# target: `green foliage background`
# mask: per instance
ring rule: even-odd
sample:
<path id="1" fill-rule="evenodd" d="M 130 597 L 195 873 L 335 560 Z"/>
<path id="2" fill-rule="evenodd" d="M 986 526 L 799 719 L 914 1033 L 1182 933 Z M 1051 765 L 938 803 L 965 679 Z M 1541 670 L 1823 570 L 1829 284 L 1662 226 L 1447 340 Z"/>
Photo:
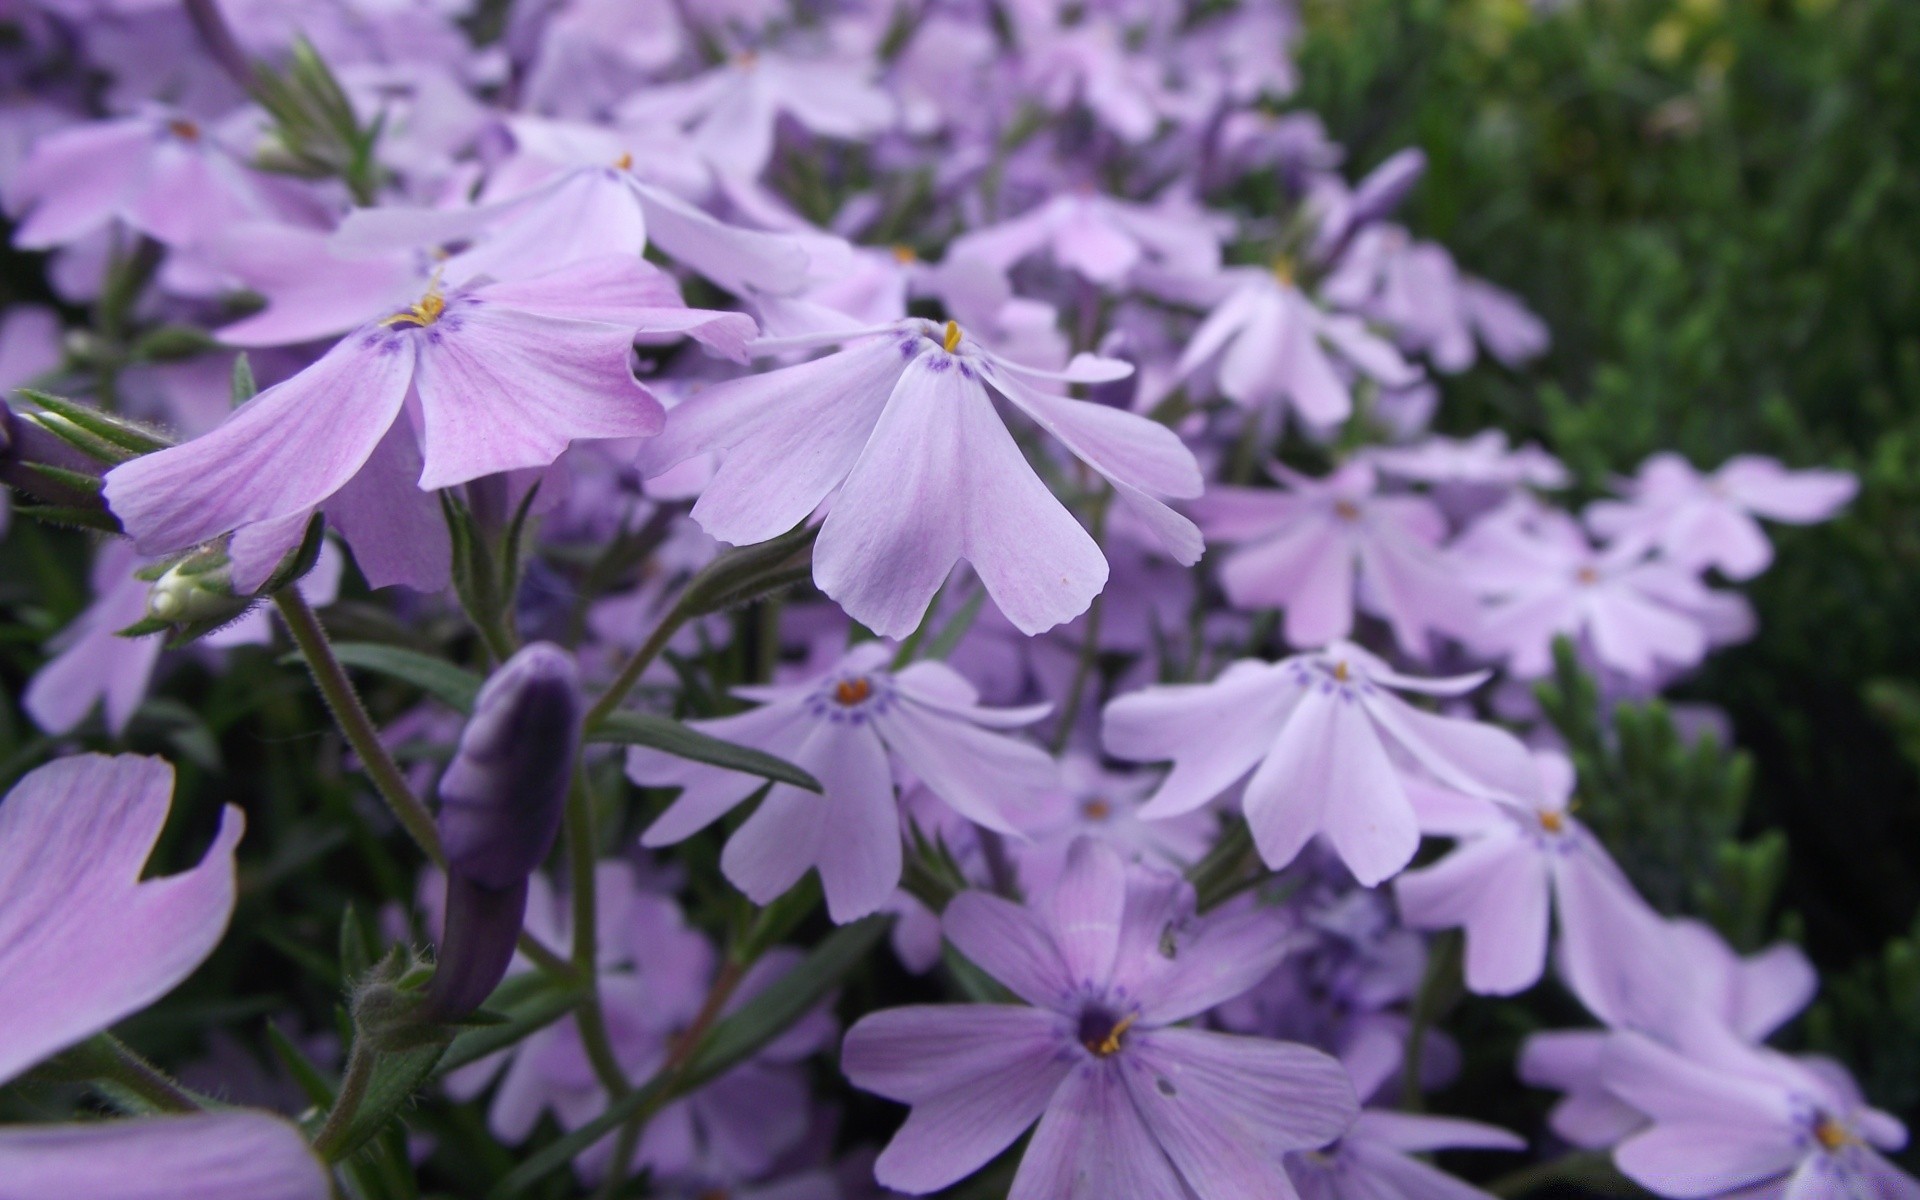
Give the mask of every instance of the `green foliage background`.
<path id="1" fill-rule="evenodd" d="M 1547 442 L 1592 490 L 1664 447 L 1709 467 L 1740 451 L 1773 454 L 1796 466 L 1839 465 L 1860 473 L 1864 491 L 1839 522 L 1811 531 L 1777 528 L 1778 564 L 1748 589 L 1761 621 L 1757 639 L 1721 655 L 1677 696 L 1723 706 L 1754 763 L 1747 832 L 1777 828 L 1787 836 L 1782 903 L 1824 975 L 1823 1001 L 1799 1035 L 1851 1062 L 1876 1100 L 1915 1117 L 1920 1104 L 1920 967 L 1915 963 L 1920 884 L 1920 7 L 1909 0 L 1570 0 L 1553 10 L 1521 0 L 1319 0 L 1309 3 L 1302 98 L 1364 169 L 1407 143 L 1425 150 L 1431 169 L 1404 213 L 1413 229 L 1451 248 L 1465 266 L 1523 294 L 1555 331 L 1554 351 L 1523 378 L 1480 370 L 1449 384 L 1444 418 L 1463 431 L 1494 421 Z M 1684 905 L 1712 916 L 1712 889 L 1692 888 Z M 1718 879 L 1711 859 L 1694 863 L 1699 879 Z"/>

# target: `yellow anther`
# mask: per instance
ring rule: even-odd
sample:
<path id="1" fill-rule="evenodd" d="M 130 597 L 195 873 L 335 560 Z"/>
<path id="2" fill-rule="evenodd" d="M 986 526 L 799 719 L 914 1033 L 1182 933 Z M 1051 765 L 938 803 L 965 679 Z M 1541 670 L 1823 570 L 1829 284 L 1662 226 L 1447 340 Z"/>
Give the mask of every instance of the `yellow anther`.
<path id="1" fill-rule="evenodd" d="M 1349 500 L 1337 500 L 1333 510 L 1339 518 L 1346 521 L 1354 521 L 1359 519 L 1361 515 L 1361 510 L 1355 503 Z"/>
<path id="2" fill-rule="evenodd" d="M 1860 1140 L 1852 1131 L 1830 1116 L 1823 1116 L 1813 1130 L 1816 1140 L 1824 1150 L 1830 1153 L 1838 1151 L 1852 1145 L 1860 1144 Z"/>
<path id="3" fill-rule="evenodd" d="M 1273 276 L 1283 285 L 1294 285 L 1296 278 L 1296 265 L 1290 257 L 1284 255 L 1275 259 L 1271 268 Z"/>
<path id="4" fill-rule="evenodd" d="M 446 301 L 440 290 L 437 270 L 427 289 L 421 299 L 406 310 L 395 314 L 380 322 L 381 325 L 390 327 L 405 324 L 425 327 L 436 322 L 445 311 Z"/>
<path id="5" fill-rule="evenodd" d="M 633 155 L 629 152 L 623 152 L 614 162 L 616 169 L 623 171 L 630 170 L 634 163 Z"/>
<path id="6" fill-rule="evenodd" d="M 961 330 L 956 321 L 949 320 L 945 325 L 944 338 L 944 348 L 946 352 L 951 353 L 956 350 L 962 336 Z"/>
<path id="7" fill-rule="evenodd" d="M 912 247 L 905 244 L 894 244 L 891 248 L 892 255 L 900 265 L 909 265 L 918 261 L 918 254 Z"/>
<path id="8" fill-rule="evenodd" d="M 1091 1041 L 1086 1043 L 1089 1050 L 1099 1057 L 1108 1057 L 1120 1051 L 1122 1035 L 1137 1021 L 1137 1014 L 1132 1014 L 1119 1021 L 1098 1043 Z"/>
<path id="9" fill-rule="evenodd" d="M 1593 585 L 1599 581 L 1599 573 L 1594 567 L 1586 566 L 1579 569 L 1576 574 L 1577 581 L 1584 585 Z"/>
<path id="10" fill-rule="evenodd" d="M 844 706 L 852 707 L 868 699 L 872 691 L 871 682 L 862 676 L 848 680 L 844 680 L 837 684 L 834 690 L 834 696 L 837 702 Z"/>
<path id="11" fill-rule="evenodd" d="M 1332 673 L 1335 679 L 1340 682 L 1348 682 L 1351 678 L 1351 670 L 1347 663 L 1343 660 L 1335 663 Z"/>
<path id="12" fill-rule="evenodd" d="M 1082 815 L 1090 821 L 1103 822 L 1109 819 L 1113 813 L 1113 807 L 1111 803 L 1103 799 L 1096 798 L 1085 801 L 1081 806 Z"/>
<path id="13" fill-rule="evenodd" d="M 168 130 L 177 137 L 187 141 L 197 141 L 200 136 L 200 128 L 195 122 L 185 119 L 175 119 L 168 122 Z"/>
<path id="14" fill-rule="evenodd" d="M 1562 832 L 1565 826 L 1565 818 L 1562 812 L 1554 810 L 1543 810 L 1537 815 L 1540 826 L 1549 833 L 1558 834 Z"/>

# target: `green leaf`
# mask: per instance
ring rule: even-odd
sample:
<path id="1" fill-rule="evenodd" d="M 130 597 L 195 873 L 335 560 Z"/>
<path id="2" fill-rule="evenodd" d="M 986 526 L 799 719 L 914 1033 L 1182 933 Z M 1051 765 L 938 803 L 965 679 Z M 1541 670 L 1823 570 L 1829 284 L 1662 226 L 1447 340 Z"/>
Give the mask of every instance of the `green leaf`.
<path id="1" fill-rule="evenodd" d="M 685 1071 L 676 1081 L 657 1075 L 641 1087 L 613 1102 L 601 1116 L 543 1148 L 495 1186 L 488 1200 L 508 1200 L 523 1193 L 633 1117 L 652 1111 L 673 1095 L 688 1093 L 749 1058 L 807 1014 L 858 965 L 886 933 L 891 917 L 876 915 L 839 928 L 811 951 L 804 960 L 711 1030 Z"/>
<path id="2" fill-rule="evenodd" d="M 235 356 L 230 379 L 230 400 L 232 408 L 238 408 L 258 393 L 257 382 L 248 356 L 244 351 Z"/>
<path id="3" fill-rule="evenodd" d="M 486 1001 L 486 1009 L 501 1015 L 501 1022 L 465 1030 L 457 1035 L 435 1068 L 434 1075 L 439 1076 L 513 1045 L 568 1013 L 584 998 L 584 993 L 578 986 L 537 973 L 528 973 L 507 978 Z"/>
<path id="4" fill-rule="evenodd" d="M 23 388 L 18 393 L 37 406 L 59 417 L 98 439 L 136 455 L 150 453 L 168 447 L 171 443 L 154 432 L 133 422 L 49 393 Z"/>
<path id="5" fill-rule="evenodd" d="M 331 1106 L 335 1099 L 335 1088 L 322 1070 L 270 1020 L 265 1024 L 269 1045 L 276 1058 L 311 1104 L 323 1110 Z"/>
<path id="6" fill-rule="evenodd" d="M 409 683 L 444 703 L 463 712 L 470 711 L 483 682 L 477 675 L 432 656 L 388 644 L 364 642 L 342 642 L 333 647 L 336 657 L 347 666 L 383 675 Z"/>
<path id="7" fill-rule="evenodd" d="M 652 714 L 619 710 L 608 715 L 588 733 L 588 742 L 646 746 L 678 757 L 797 786 L 815 793 L 823 792 L 822 786 L 810 773 L 776 756 L 705 734 L 679 721 Z"/>

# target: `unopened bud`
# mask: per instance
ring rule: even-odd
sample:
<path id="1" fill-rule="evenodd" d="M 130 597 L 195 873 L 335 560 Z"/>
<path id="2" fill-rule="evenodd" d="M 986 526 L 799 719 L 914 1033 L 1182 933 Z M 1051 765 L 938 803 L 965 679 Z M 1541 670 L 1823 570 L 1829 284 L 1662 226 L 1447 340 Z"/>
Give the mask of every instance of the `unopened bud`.
<path id="1" fill-rule="evenodd" d="M 109 513 L 99 484 L 108 464 L 76 447 L 71 439 L 48 425 L 60 419 L 48 413 L 19 413 L 0 401 L 0 482 L 42 503 L 65 508 L 83 509 L 105 515 Z"/>
<path id="2" fill-rule="evenodd" d="M 148 596 L 147 614 L 150 619 L 172 625 L 227 620 L 242 614 L 252 604 L 252 598 L 235 596 L 232 588 L 229 564 L 224 553 L 213 550 L 196 553 L 172 565 L 153 584 Z"/>
<path id="3" fill-rule="evenodd" d="M 547 857 L 557 837 L 580 740 L 584 703 L 575 662 L 567 652 L 549 643 L 536 643 L 519 651 L 496 671 L 481 690 L 453 758 L 440 783 L 439 828 L 447 862 L 446 914 L 437 967 L 422 1014 L 435 1021 L 459 1020 L 479 1006 L 504 977 L 523 925 L 529 877 Z"/>
<path id="4" fill-rule="evenodd" d="M 567 652 L 549 643 L 536 643 L 519 651 L 496 671 L 481 690 L 454 757 L 441 780 L 439 825 L 450 872 L 491 887 L 503 888 L 525 879 L 545 860 L 557 835 L 579 742 L 584 707 L 576 664 Z"/>

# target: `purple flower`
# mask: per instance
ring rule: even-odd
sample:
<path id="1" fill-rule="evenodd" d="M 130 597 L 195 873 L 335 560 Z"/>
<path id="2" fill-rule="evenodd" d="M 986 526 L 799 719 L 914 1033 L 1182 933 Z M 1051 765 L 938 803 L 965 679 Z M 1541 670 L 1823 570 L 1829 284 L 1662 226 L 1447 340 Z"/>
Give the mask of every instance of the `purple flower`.
<path id="1" fill-rule="evenodd" d="M 1366 458 L 1387 478 L 1430 485 L 1435 499 L 1450 518 L 1460 521 L 1496 507 L 1520 487 L 1555 490 L 1566 487 L 1572 478 L 1563 463 L 1534 443 L 1511 449 L 1506 433 L 1490 429 L 1460 440 L 1432 434 L 1414 445 L 1376 448 L 1366 451 Z"/>
<path id="2" fill-rule="evenodd" d="M 235 222 L 266 215 L 266 208 L 241 161 L 216 143 L 199 123 L 181 114 L 153 106 L 134 116 L 81 124 L 44 136 L 37 142 L 8 187 L 8 210 L 20 220 L 12 241 L 22 248 L 45 248 L 69 243 L 100 229 L 116 218 L 168 245 L 191 245 L 210 238 Z"/>
<path id="3" fill-rule="evenodd" d="M 1270 912 L 1256 909 L 1229 917 L 1195 918 L 1192 889 L 1176 876 L 1125 865 L 1112 849 L 1087 840 L 1078 845 L 1056 889 L 1032 910 L 981 892 L 963 893 L 946 910 L 945 931 L 953 946 L 1030 1005 L 921 1006 L 889 1010 L 863 1017 L 846 1035 L 841 1066 L 854 1085 L 912 1106 L 912 1113 L 875 1165 L 880 1183 L 911 1194 L 930 1193 L 973 1173 L 1039 1120 L 1009 1194 L 1011 1200 L 1079 1200 L 1190 1195 L 1209 1200 L 1290 1194 L 1281 1154 L 1324 1144 L 1346 1130 L 1356 1110 L 1351 1085 L 1337 1060 L 1302 1046 L 1175 1026 L 1255 984 L 1287 951 Z"/>
<path id="4" fill-rule="evenodd" d="M 1013 364 L 968 342 L 957 324 L 911 320 L 865 337 L 824 358 L 707 388 L 673 409 L 663 435 L 643 447 L 640 465 L 651 476 L 704 452 L 721 451 L 723 460 L 692 514 L 716 538 L 739 546 L 767 540 L 805 520 L 838 487 L 814 551 L 814 582 L 857 620 L 886 637 L 910 634 L 958 559 L 967 558 L 1002 611 L 1026 634 L 1037 633 L 1080 614 L 1106 583 L 1107 565 L 1095 541 L 1036 475 L 993 407 L 991 392 L 1004 397 L 1115 486 L 1119 500 L 1148 525 L 1175 558 L 1190 565 L 1201 553 L 1200 533 L 1159 498 L 1198 496 L 1202 478 L 1191 453 L 1170 429 L 1129 413 L 1037 391 L 1032 378 L 1093 382 L 1125 373 L 1111 361 L 1082 356 L 1061 376 L 1047 376 Z"/>
<path id="5" fill-rule="evenodd" d="M 1626 500 L 1596 502 L 1585 515 L 1593 531 L 1610 540 L 1652 547 L 1679 564 L 1696 569 L 1716 568 L 1729 579 L 1748 580 L 1766 569 L 1772 559 L 1772 546 L 1755 517 L 1796 524 L 1824 521 L 1846 505 L 1858 491 L 1858 480 L 1848 472 L 1825 470 L 1790 471 L 1774 460 L 1750 455 L 1734 457 L 1711 475 L 1703 475 L 1678 454 L 1659 453 L 1646 460 L 1636 478 L 1623 484 Z"/>
<path id="6" fill-rule="evenodd" d="M 1120 290 L 1135 266 L 1151 260 L 1177 271 L 1200 274 L 1218 269 L 1220 254 L 1218 234 L 1205 214 L 1193 206 L 1150 206 L 1126 202 L 1088 188 L 1064 192 L 1015 218 L 969 232 L 954 240 L 948 251 L 948 261 L 974 258 L 1005 274 L 1022 261 L 1045 250 L 1056 264 L 1110 290 Z"/>
<path id="7" fill-rule="evenodd" d="M 173 771 L 163 760 L 137 756 L 84 755 L 55 761 L 28 773 L 0 803 L 0 1010 L 8 1014 L 0 1038 L 0 1082 L 150 1005 L 182 981 L 211 953 L 225 931 L 235 900 L 234 849 L 246 824 L 238 808 L 225 807 L 214 842 L 199 865 L 178 875 L 142 881 L 141 874 L 170 811 Z"/>
<path id="8" fill-rule="evenodd" d="M 888 671 L 889 646 L 868 642 L 847 655 L 823 677 L 806 683 L 737 688 L 734 693 L 763 706 L 735 716 L 692 722 L 700 730 L 786 758 L 814 774 L 824 786 L 824 796 L 776 782 L 747 821 L 729 839 L 720 860 L 725 876 L 757 903 L 770 903 L 812 869 L 818 869 L 832 919 L 843 924 L 883 907 L 901 878 L 901 823 L 894 792 L 896 759 L 947 804 L 973 822 L 1004 833 L 1017 833 L 1012 817 L 1023 800 L 1054 783 L 1054 762 L 1037 748 L 992 731 L 1030 724 L 1048 708 L 983 709 L 972 686 L 953 669 L 931 660 Z M 759 778 L 636 747 L 627 758 L 628 777 L 647 786 L 681 786 L 683 794 L 643 833 L 642 844 L 656 847 L 682 841 L 741 804 L 765 784 Z"/>
<path id="9" fill-rule="evenodd" d="M 1920 1195 L 1920 1183 L 1888 1162 L 1879 1152 L 1904 1148 L 1908 1134 L 1898 1120 L 1866 1105 L 1846 1071 L 1827 1059 L 1799 1059 L 1729 1041 L 1688 1055 L 1639 1034 L 1619 1033 L 1607 1041 L 1600 1070 L 1609 1091 L 1650 1118 L 1652 1127 L 1629 1137 L 1615 1149 L 1615 1164 L 1631 1179 L 1659 1195 L 1684 1200 L 1735 1193 L 1798 1200 L 1839 1200 L 1861 1196 L 1877 1200 L 1913 1200 Z"/>
<path id="10" fill-rule="evenodd" d="M 1465 980 L 1473 992 L 1508 995 L 1533 986 L 1543 972 L 1547 954 L 1549 911 L 1557 914 L 1562 971 L 1575 981 L 1599 981 L 1623 958 L 1643 953 L 1645 939 L 1666 933 L 1597 839 L 1570 812 L 1575 779 L 1571 763 L 1557 752 L 1534 753 L 1540 784 L 1517 802 L 1500 803 L 1465 797 L 1444 797 L 1444 810 L 1432 806 L 1420 812 L 1422 831 L 1460 838 L 1458 848 L 1434 865 L 1402 874 L 1394 884 L 1401 911 L 1409 926 L 1424 929 L 1463 927 L 1466 934 Z M 1573 985 L 1584 995 L 1598 984 Z"/>
<path id="11" fill-rule="evenodd" d="M 432 286 L 414 306 L 354 330 L 308 370 L 256 396 L 210 435 L 121 465 L 106 476 L 108 501 L 145 553 L 174 552 L 240 527 L 296 525 L 323 503 L 357 545 L 359 533 L 393 522 L 390 489 L 438 489 L 498 472 L 552 463 L 573 439 L 651 436 L 665 419 L 660 404 L 635 381 L 629 363 L 635 330 L 686 332 L 737 354 L 753 327 L 750 317 L 682 308 L 661 273 L 636 261 L 603 259 L 574 265 L 534 280 L 445 291 Z"/>
<path id="12" fill-rule="evenodd" d="M 1160 686 L 1122 697 L 1107 705 L 1102 738 L 1109 753 L 1133 761 L 1173 760 L 1173 769 L 1141 814 L 1149 818 L 1173 816 L 1198 808 L 1249 775 L 1241 803 L 1263 861 L 1276 869 L 1290 863 L 1312 836 L 1321 833 L 1360 882 L 1371 887 L 1406 867 L 1418 845 L 1420 831 L 1407 789 L 1408 780 L 1427 777 L 1476 796 L 1519 797 L 1535 787 L 1532 764 L 1522 743 L 1496 726 L 1424 712 L 1399 699 L 1390 689 L 1454 697 L 1480 685 L 1486 675 L 1429 680 L 1401 675 L 1364 649 L 1337 642 L 1321 651 L 1271 663 L 1241 659 L 1210 684 Z"/>
<path id="13" fill-rule="evenodd" d="M 1325 311 L 1294 284 L 1292 264 L 1284 262 L 1271 269 L 1230 268 L 1220 276 L 1229 288 L 1191 337 L 1174 374 L 1184 380 L 1211 362 L 1220 392 L 1239 405 L 1258 411 L 1289 407 L 1311 426 L 1328 426 L 1345 420 L 1353 413 L 1349 383 L 1335 364 L 1336 358 L 1388 388 L 1407 387 L 1420 378 L 1420 371 L 1406 362 L 1391 344 L 1368 330 L 1360 317 Z"/>
<path id="14" fill-rule="evenodd" d="M 1514 503 L 1481 519 L 1454 543 L 1453 556 L 1489 599 L 1478 630 L 1468 638 L 1478 650 L 1504 658 L 1509 672 L 1523 679 L 1538 678 L 1552 669 L 1552 641 L 1563 635 L 1573 639 L 1605 667 L 1644 682 L 1664 670 L 1696 666 L 1711 643 L 1707 620 L 1715 611 L 1716 597 L 1687 567 L 1648 557 L 1645 547 L 1623 542 L 1607 549 L 1596 549 L 1573 519 L 1557 511 Z"/>
<path id="15" fill-rule="evenodd" d="M 0 1200 L 36 1200 L 47 1196 L 93 1200 L 325 1200 L 335 1194 L 327 1170 L 309 1148 L 304 1135 L 288 1121 L 264 1113 L 238 1110 L 193 1115 L 0 1128 Z"/>
<path id="16" fill-rule="evenodd" d="M 1287 490 L 1215 487 L 1189 508 L 1208 537 L 1238 545 L 1219 571 L 1229 601 L 1241 609 L 1283 608 L 1287 642 L 1302 648 L 1319 646 L 1352 634 L 1356 606 L 1387 619 L 1403 652 L 1426 656 L 1433 634 L 1470 631 L 1478 615 L 1478 604 L 1457 570 L 1438 550 L 1446 531 L 1445 519 L 1433 503 L 1419 496 L 1382 494 L 1372 465 L 1352 461 L 1321 480 L 1302 476 L 1277 465 L 1271 469 Z"/>
<path id="17" fill-rule="evenodd" d="M 1381 1196 L 1398 1200 L 1485 1200 L 1488 1195 L 1414 1156 L 1448 1148 L 1522 1149 L 1526 1142 L 1506 1130 L 1474 1121 L 1363 1107 L 1349 1131 L 1325 1149 L 1289 1154 L 1286 1168 L 1302 1200 L 1375 1200 Z M 1387 1037 L 1366 1040 L 1341 1057 L 1362 1101 L 1381 1092 L 1404 1061 L 1403 1039 Z"/>

